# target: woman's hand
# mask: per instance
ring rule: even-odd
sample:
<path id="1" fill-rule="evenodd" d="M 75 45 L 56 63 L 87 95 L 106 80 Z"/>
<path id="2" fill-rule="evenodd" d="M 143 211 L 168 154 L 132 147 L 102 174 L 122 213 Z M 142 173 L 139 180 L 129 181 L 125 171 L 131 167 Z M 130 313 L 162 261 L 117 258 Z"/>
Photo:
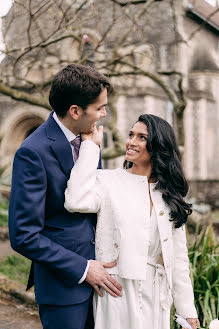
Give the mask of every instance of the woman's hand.
<path id="1" fill-rule="evenodd" d="M 187 318 L 187 320 L 186 318 L 187 322 L 191 325 L 192 329 L 200 328 L 200 323 L 198 319 L 196 318 Z M 183 328 L 181 329 L 185 329 L 187 328 Z"/>
<path id="2" fill-rule="evenodd" d="M 88 140 L 93 141 L 96 145 L 100 145 L 102 141 L 103 137 L 103 126 L 99 126 L 97 130 L 96 126 L 93 131 L 89 133 L 82 133 L 81 135 L 82 141 Z"/>

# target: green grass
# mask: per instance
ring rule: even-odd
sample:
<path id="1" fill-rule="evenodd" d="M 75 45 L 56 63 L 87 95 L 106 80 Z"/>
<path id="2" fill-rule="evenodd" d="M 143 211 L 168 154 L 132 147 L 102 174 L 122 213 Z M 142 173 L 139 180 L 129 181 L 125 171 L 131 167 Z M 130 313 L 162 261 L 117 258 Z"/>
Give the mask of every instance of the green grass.
<path id="1" fill-rule="evenodd" d="M 2 204 L 1 202 L 0 207 L 0 227 L 3 227 L 8 225 L 8 204 Z"/>
<path id="2" fill-rule="evenodd" d="M 206 228 L 203 228 L 200 233 L 197 225 L 196 230 L 195 239 L 192 245 L 189 249 L 189 255 L 191 266 L 191 277 L 194 287 L 195 301 L 200 320 L 204 328 L 208 326 L 211 320 L 218 318 L 219 314 L 219 244 L 215 237 L 212 225 L 210 225 Z"/>
<path id="3" fill-rule="evenodd" d="M 195 304 L 201 325 L 201 328 L 208 328 L 211 321 L 219 317 L 219 275 L 218 277 L 219 269 L 219 245 L 214 234 L 212 224 L 207 227 L 204 227 L 200 232 L 199 226 L 196 226 L 195 237 L 189 248 L 190 270 L 192 283 L 194 288 Z M 172 319 L 175 312 L 174 306 L 171 310 L 171 329 L 176 329 L 181 328 Z"/>
<path id="4" fill-rule="evenodd" d="M 1 273 L 5 275 L 11 279 L 17 281 L 26 285 L 27 283 L 30 267 L 31 262 L 30 261 L 24 257 L 17 255 L 10 255 L 2 261 L 0 263 L 0 273 Z"/>

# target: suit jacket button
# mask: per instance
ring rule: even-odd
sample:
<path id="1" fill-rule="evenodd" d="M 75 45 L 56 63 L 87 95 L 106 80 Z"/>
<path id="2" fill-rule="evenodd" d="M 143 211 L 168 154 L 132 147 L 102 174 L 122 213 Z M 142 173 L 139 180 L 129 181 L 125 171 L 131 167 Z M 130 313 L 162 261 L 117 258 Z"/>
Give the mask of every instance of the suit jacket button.
<path id="1" fill-rule="evenodd" d="M 93 246 L 95 244 L 95 240 L 92 239 L 90 242 Z"/>
<path id="2" fill-rule="evenodd" d="M 160 211 L 159 214 L 161 216 L 165 215 L 164 214 L 164 211 Z"/>
<path id="3" fill-rule="evenodd" d="M 116 243 L 114 243 L 114 247 L 117 248 L 118 248 L 118 244 Z"/>

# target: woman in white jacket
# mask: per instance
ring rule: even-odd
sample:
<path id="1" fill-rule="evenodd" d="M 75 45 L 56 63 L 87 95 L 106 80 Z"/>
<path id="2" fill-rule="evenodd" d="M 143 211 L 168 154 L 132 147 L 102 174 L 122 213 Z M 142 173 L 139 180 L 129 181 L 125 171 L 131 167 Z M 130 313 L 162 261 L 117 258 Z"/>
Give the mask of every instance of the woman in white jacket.
<path id="1" fill-rule="evenodd" d="M 83 134 L 79 157 L 72 170 L 65 194 L 65 207 L 69 212 L 98 213 L 95 244 L 96 259 L 100 261 L 109 262 L 116 260 L 116 266 L 106 270 L 124 287 L 122 297 L 114 297 L 107 293 L 102 296 L 94 294 L 94 309 L 95 329 L 170 329 L 170 308 L 173 301 L 178 314 L 187 319 L 193 329 L 200 327 L 194 303 L 193 291 L 189 273 L 189 263 L 185 232 L 185 223 L 191 211 L 191 205 L 184 200 L 188 190 L 188 186 L 182 170 L 180 155 L 172 127 L 164 120 L 156 116 L 148 115 L 141 115 L 130 131 L 126 144 L 126 160 L 124 164 L 124 169 L 104 170 L 97 170 L 102 134 L 102 127 L 90 134 Z"/>

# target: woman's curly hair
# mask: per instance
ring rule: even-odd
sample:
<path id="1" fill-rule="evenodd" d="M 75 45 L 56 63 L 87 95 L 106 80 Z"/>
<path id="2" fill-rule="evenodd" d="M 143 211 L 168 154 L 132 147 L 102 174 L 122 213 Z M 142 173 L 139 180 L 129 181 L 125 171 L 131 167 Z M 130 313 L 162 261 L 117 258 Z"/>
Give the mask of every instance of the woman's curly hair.
<path id="1" fill-rule="evenodd" d="M 156 189 L 160 191 L 162 194 L 163 199 L 170 209 L 170 213 L 171 221 L 174 221 L 175 228 L 181 227 L 187 220 L 188 215 L 192 214 L 191 204 L 187 203 L 184 199 L 188 191 L 188 184 L 184 175 L 181 162 L 181 158 L 179 149 L 177 145 L 175 134 L 173 129 L 168 122 L 159 117 L 149 114 L 144 114 L 139 117 L 137 122 L 143 122 L 147 127 L 148 131 L 148 135 L 146 148 L 151 155 L 152 171 L 151 178 L 155 178 L 157 181 Z M 124 168 L 128 169 L 128 168 L 132 167 L 133 163 L 125 160 L 124 164 Z"/>

